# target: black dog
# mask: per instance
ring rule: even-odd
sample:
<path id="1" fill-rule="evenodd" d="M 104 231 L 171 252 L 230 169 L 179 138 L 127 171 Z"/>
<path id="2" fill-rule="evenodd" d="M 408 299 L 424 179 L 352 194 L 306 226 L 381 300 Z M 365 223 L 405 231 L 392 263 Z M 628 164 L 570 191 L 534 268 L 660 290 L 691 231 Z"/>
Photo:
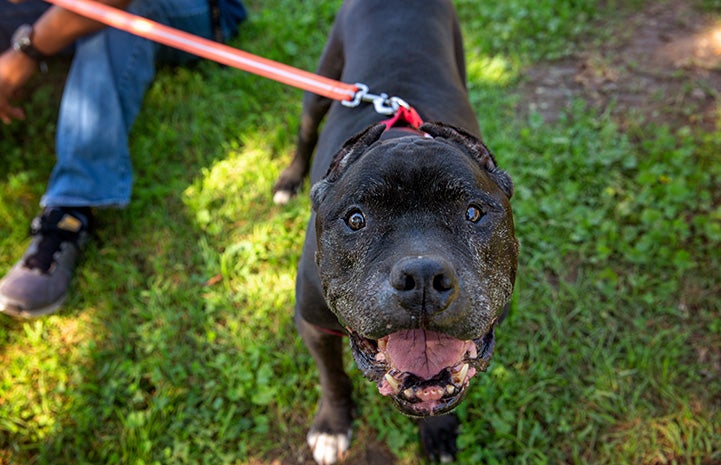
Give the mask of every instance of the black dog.
<path id="1" fill-rule="evenodd" d="M 425 120 L 444 122 L 424 124 L 418 131 L 404 127 L 387 129 L 371 105 L 349 108 L 320 97 L 306 93 L 296 156 L 275 185 L 276 200 L 285 200 L 296 192 L 309 168 L 310 155 L 318 145 L 311 173 L 313 209 L 297 277 L 295 321 L 318 367 L 323 396 L 307 439 L 319 464 L 335 463 L 348 450 L 353 412 L 351 384 L 342 364 L 343 333 L 349 336 L 356 364 L 403 413 L 420 419 L 422 443 L 430 457 L 444 460 L 454 456 L 457 420 L 449 413 L 464 397 L 471 377 L 488 366 L 494 344 L 494 325 L 499 321 L 513 291 L 518 252 L 510 204 L 512 182 L 480 139 L 480 131 L 466 92 L 463 45 L 455 11 L 450 0 L 346 0 L 339 12 L 320 61 L 318 73 L 348 83 L 363 82 L 373 90 L 401 97 L 413 106 Z M 318 126 L 327 113 L 327 122 L 318 140 Z"/>

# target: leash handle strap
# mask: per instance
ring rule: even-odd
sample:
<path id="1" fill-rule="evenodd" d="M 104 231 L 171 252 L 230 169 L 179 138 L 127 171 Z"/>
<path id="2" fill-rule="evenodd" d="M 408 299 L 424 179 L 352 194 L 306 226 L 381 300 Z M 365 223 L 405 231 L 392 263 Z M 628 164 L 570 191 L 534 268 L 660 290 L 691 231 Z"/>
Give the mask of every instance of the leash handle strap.
<path id="1" fill-rule="evenodd" d="M 198 56 L 249 72 L 335 100 L 344 101 L 353 101 L 359 88 L 354 84 L 348 84 L 254 55 L 159 23 L 95 1 L 87 0 L 44 0 L 50 3 L 107 25 Z"/>

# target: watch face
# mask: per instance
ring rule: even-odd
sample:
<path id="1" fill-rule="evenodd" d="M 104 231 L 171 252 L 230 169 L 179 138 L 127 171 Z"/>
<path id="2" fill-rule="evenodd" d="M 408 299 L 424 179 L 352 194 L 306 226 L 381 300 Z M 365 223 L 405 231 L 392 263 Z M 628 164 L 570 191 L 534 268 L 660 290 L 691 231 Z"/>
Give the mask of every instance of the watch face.
<path id="1" fill-rule="evenodd" d="M 26 24 L 20 26 L 15 32 L 12 38 L 13 48 L 19 51 L 22 51 L 31 45 L 31 37 L 33 30 L 32 26 Z"/>
<path id="2" fill-rule="evenodd" d="M 45 56 L 36 50 L 32 43 L 33 29 L 32 25 L 25 24 L 18 27 L 12 37 L 12 48 L 19 51 L 36 60 L 41 60 Z"/>

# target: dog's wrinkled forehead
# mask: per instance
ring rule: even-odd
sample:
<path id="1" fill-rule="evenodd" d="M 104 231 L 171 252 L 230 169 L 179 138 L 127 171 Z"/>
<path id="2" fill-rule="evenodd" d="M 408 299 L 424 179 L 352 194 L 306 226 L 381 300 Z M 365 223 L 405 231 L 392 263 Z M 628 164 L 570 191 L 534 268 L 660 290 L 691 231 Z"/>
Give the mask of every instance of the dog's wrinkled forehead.
<path id="1" fill-rule="evenodd" d="M 377 197 L 392 197 L 424 193 L 433 200 L 434 195 L 444 193 L 444 197 L 454 197 L 453 192 L 457 192 L 461 198 L 460 190 L 466 192 L 475 190 L 481 180 L 475 175 L 479 170 L 468 157 L 456 146 L 443 140 L 426 139 L 416 136 L 408 136 L 388 141 L 380 141 L 372 145 L 363 153 L 363 157 L 355 162 L 354 168 L 343 176 L 343 185 L 357 188 L 359 200 Z"/>
<path id="2" fill-rule="evenodd" d="M 425 123 L 419 130 L 428 138 L 438 138 L 446 140 L 462 148 L 482 166 L 490 170 L 495 169 L 495 159 L 483 142 L 463 129 L 440 123 Z M 383 122 L 370 127 L 347 140 L 341 149 L 335 155 L 326 175 L 326 179 L 332 182 L 344 172 L 346 168 L 356 160 L 366 151 L 378 143 L 386 129 Z"/>
<path id="3" fill-rule="evenodd" d="M 348 140 L 334 158 L 323 180 L 315 184 L 310 192 L 314 207 L 318 206 L 323 200 L 328 189 L 346 174 L 349 168 L 363 156 L 372 152 L 377 148 L 382 148 L 387 151 L 388 157 L 395 158 L 391 154 L 398 154 L 402 155 L 410 153 L 462 152 L 480 168 L 486 172 L 488 176 L 501 190 L 509 199 L 513 192 L 512 182 L 509 176 L 497 167 L 494 157 L 482 141 L 464 130 L 440 123 L 426 123 L 419 129 L 429 135 L 431 139 L 423 137 L 407 137 L 385 141 L 379 141 L 385 129 L 385 124 L 378 124 L 370 127 Z"/>

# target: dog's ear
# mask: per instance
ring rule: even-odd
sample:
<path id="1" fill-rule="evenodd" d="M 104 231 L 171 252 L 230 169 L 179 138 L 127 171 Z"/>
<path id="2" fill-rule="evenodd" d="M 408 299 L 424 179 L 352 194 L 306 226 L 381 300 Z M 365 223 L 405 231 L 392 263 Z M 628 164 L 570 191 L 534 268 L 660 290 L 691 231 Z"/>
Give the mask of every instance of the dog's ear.
<path id="1" fill-rule="evenodd" d="M 480 139 L 461 128 L 437 122 L 426 122 L 419 128 L 434 138 L 442 138 L 459 146 L 465 150 L 480 166 L 486 170 L 491 178 L 510 199 L 513 194 L 513 184 L 509 175 L 504 171 L 498 168 L 494 156 L 486 146 Z"/>
<path id="2" fill-rule="evenodd" d="M 346 141 L 342 147 L 334 156 L 328 170 L 323 179 L 312 186 L 310 195 L 314 210 L 322 202 L 329 186 L 340 178 L 350 164 L 359 158 L 366 150 L 366 149 L 380 138 L 385 129 L 384 123 L 378 123 L 370 126 L 361 132 L 355 135 Z"/>

